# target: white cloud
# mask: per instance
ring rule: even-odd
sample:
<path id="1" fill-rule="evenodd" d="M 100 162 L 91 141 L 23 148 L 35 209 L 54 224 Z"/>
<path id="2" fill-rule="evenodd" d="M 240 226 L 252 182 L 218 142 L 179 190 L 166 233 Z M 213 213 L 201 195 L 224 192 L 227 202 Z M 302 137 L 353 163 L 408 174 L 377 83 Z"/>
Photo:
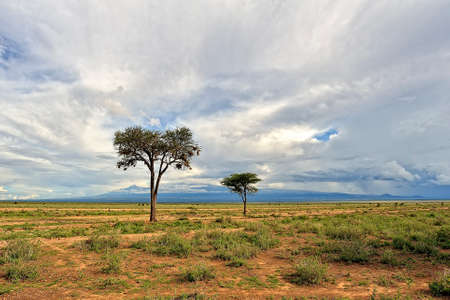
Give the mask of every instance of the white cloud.
<path id="1" fill-rule="evenodd" d="M 450 170 L 439 166 L 449 164 L 448 116 L 450 111 L 448 100 L 450 42 L 442 28 L 450 27 L 450 6 L 444 1 L 423 2 L 413 1 L 401 6 L 388 2 L 359 1 L 355 2 L 303 1 L 232 1 L 168 2 L 154 3 L 143 1 L 115 3 L 82 1 L 57 3 L 47 1 L 17 5 L 13 2 L 0 2 L 0 150 L 1 186 L 7 186 L 12 197 L 38 194 L 42 197 L 93 194 L 133 184 L 146 184 L 147 178 L 143 167 L 126 173 L 114 168 L 115 156 L 112 141 L 113 131 L 135 124 L 165 128 L 183 125 L 192 128 L 203 149 L 193 172 L 169 172 L 165 188 L 214 183 L 229 172 L 246 170 L 264 173 L 263 187 L 314 189 L 324 191 L 394 193 L 433 193 L 433 184 L 446 187 Z M 319 143 L 312 137 L 331 128 L 339 128 L 339 136 L 331 135 L 329 141 Z M 312 182 L 299 182 L 292 178 L 310 171 L 323 177 Z"/>

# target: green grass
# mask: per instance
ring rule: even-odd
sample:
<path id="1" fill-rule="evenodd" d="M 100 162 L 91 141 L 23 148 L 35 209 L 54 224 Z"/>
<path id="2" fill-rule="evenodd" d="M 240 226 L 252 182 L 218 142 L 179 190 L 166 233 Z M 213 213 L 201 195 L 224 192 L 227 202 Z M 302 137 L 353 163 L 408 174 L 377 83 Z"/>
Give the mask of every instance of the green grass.
<path id="1" fill-rule="evenodd" d="M 20 261 L 36 260 L 41 250 L 39 242 L 36 242 L 25 239 L 20 239 L 14 240 L 8 242 L 4 250 L 0 259 L 0 263 L 7 263 L 11 262 Z"/>
<path id="2" fill-rule="evenodd" d="M 169 232 L 155 239 L 151 240 L 147 238 L 139 240 L 131 245 L 132 248 L 141 249 L 147 252 L 161 256 L 175 256 L 181 258 L 190 256 L 193 250 L 192 242 L 186 239 L 181 235 L 177 233 L 173 232 Z"/>
<path id="3" fill-rule="evenodd" d="M 9 281 L 16 282 L 23 280 L 35 280 L 39 275 L 37 267 L 33 265 L 28 265 L 21 262 L 16 262 L 7 267 L 6 272 L 6 277 Z"/>
<path id="4" fill-rule="evenodd" d="M 130 287 L 128 283 L 124 280 L 117 278 L 108 278 L 104 279 L 101 279 L 97 281 L 96 288 L 106 290 L 121 290 L 124 288 L 128 288 Z"/>
<path id="5" fill-rule="evenodd" d="M 87 250 L 94 251 L 98 253 L 104 251 L 108 251 L 109 249 L 118 248 L 119 246 L 120 241 L 119 237 L 115 235 L 103 236 L 98 235 L 94 235 L 88 239 L 81 242 L 76 245 L 83 250 Z"/>
<path id="6" fill-rule="evenodd" d="M 318 257 L 309 257 L 302 260 L 296 265 L 294 267 L 294 272 L 288 275 L 289 281 L 298 285 L 312 285 L 319 284 L 325 280 L 326 278 L 328 267 L 326 264 L 322 263 Z"/>
<path id="7" fill-rule="evenodd" d="M 118 275 L 121 271 L 121 267 L 122 259 L 121 255 L 120 255 L 116 253 L 108 253 L 102 257 L 103 261 L 104 261 L 104 265 L 101 270 L 104 273 L 109 274 L 113 273 Z"/>
<path id="8" fill-rule="evenodd" d="M 203 264 L 198 264 L 184 270 L 181 275 L 181 279 L 184 281 L 192 282 L 201 281 L 206 281 L 212 279 L 216 278 L 215 277 L 214 269 Z"/>
<path id="9" fill-rule="evenodd" d="M 396 254 L 390 249 L 388 249 L 384 251 L 381 258 L 381 263 L 386 264 L 392 266 L 398 266 L 401 264 L 398 259 Z"/>
<path id="10" fill-rule="evenodd" d="M 321 251 L 325 253 L 328 253 L 331 260 L 344 262 L 349 263 L 364 263 L 368 262 L 372 253 L 368 245 L 358 239 L 357 241 L 334 241 L 326 243 L 323 247 Z"/>
<path id="11" fill-rule="evenodd" d="M 429 288 L 433 296 L 450 296 L 450 270 L 447 270 L 440 274 L 439 274 L 437 279 L 429 284 Z"/>

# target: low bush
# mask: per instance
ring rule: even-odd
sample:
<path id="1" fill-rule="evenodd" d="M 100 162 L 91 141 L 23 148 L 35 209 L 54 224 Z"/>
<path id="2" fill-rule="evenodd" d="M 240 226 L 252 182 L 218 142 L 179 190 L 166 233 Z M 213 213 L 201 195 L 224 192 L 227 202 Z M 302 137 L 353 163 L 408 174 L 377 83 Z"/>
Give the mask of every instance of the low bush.
<path id="1" fill-rule="evenodd" d="M 23 264 L 22 262 L 17 262 L 19 263 L 14 263 L 7 268 L 6 271 L 6 278 L 12 282 L 16 282 L 22 280 L 33 280 L 37 278 L 39 274 L 37 268 L 35 267 L 36 266 Z"/>
<path id="2" fill-rule="evenodd" d="M 1 259 L 3 263 L 16 261 L 21 260 L 25 261 L 32 260 L 36 259 L 40 251 L 40 246 L 39 242 L 35 242 L 25 239 L 19 239 L 17 240 L 12 240 L 8 242 Z"/>
<path id="3" fill-rule="evenodd" d="M 450 249 L 450 226 L 446 226 L 437 231 L 436 236 L 437 241 L 438 245 L 444 249 Z"/>
<path id="4" fill-rule="evenodd" d="M 386 264 L 392 266 L 396 266 L 400 265 L 400 263 L 397 259 L 394 252 L 392 250 L 388 249 L 383 252 L 381 259 L 381 263 Z"/>
<path id="5" fill-rule="evenodd" d="M 82 249 L 86 249 L 92 251 L 94 251 L 98 253 L 102 251 L 107 250 L 114 248 L 118 248 L 120 242 L 119 238 L 115 235 L 103 236 L 97 235 L 95 235 L 90 238 L 82 242 L 81 243 L 80 245 Z"/>
<path id="6" fill-rule="evenodd" d="M 102 289 L 117 289 L 119 290 L 123 288 L 129 288 L 129 284 L 125 281 L 117 278 L 105 278 L 107 279 L 102 279 L 97 282 L 97 288 Z"/>
<path id="7" fill-rule="evenodd" d="M 214 279 L 215 277 L 214 271 L 212 267 L 209 267 L 203 264 L 199 264 L 194 266 L 193 266 L 184 270 L 182 274 L 181 275 L 182 280 L 185 281 L 193 282 L 200 281 L 205 281 L 210 279 Z"/>
<path id="8" fill-rule="evenodd" d="M 147 246 L 146 250 L 157 255 L 164 256 L 168 256 L 187 257 L 191 254 L 193 249 L 191 241 L 187 240 L 182 236 L 176 233 L 170 232 L 162 236 L 151 242 L 149 246 Z"/>
<path id="9" fill-rule="evenodd" d="M 214 231 L 207 234 L 213 247 L 216 251 L 216 257 L 220 259 L 228 261 L 238 259 L 247 259 L 256 256 L 258 249 L 255 245 L 250 244 L 248 241 L 248 235 L 242 232 L 232 232 L 228 233 L 220 231 Z"/>
<path id="10" fill-rule="evenodd" d="M 101 271 L 106 274 L 117 273 L 115 274 L 120 273 L 121 267 L 121 263 L 122 259 L 121 256 L 115 253 L 109 253 L 102 257 L 104 258 L 103 259 L 105 264 L 102 268 Z"/>
<path id="11" fill-rule="evenodd" d="M 252 244 L 256 246 L 260 249 L 262 250 L 266 250 L 274 247 L 278 245 L 279 244 L 279 240 L 275 238 L 274 238 L 272 233 L 268 228 L 262 227 L 261 228 L 257 230 L 256 234 L 252 235 L 249 236 L 248 239 Z"/>
<path id="12" fill-rule="evenodd" d="M 331 242 L 324 245 L 321 252 L 332 254 L 329 256 L 336 261 L 340 261 L 350 263 L 364 263 L 368 261 L 371 254 L 370 248 L 362 241 L 341 241 L 337 242 Z"/>
<path id="13" fill-rule="evenodd" d="M 289 281 L 296 284 L 301 285 L 307 285 L 318 284 L 325 280 L 328 268 L 326 264 L 322 263 L 319 258 L 314 256 L 315 257 L 309 257 L 301 261 L 294 267 L 295 271 L 288 276 Z"/>
<path id="14" fill-rule="evenodd" d="M 438 278 L 436 280 L 429 284 L 429 287 L 431 292 L 433 296 L 450 296 L 450 271 L 446 269 L 443 273 L 439 274 Z"/>
<path id="15" fill-rule="evenodd" d="M 338 226 L 331 225 L 326 227 L 325 227 L 324 231 L 325 235 L 329 237 L 329 238 L 341 240 L 360 240 L 363 235 L 362 231 L 357 227 L 355 226 L 346 225 Z"/>

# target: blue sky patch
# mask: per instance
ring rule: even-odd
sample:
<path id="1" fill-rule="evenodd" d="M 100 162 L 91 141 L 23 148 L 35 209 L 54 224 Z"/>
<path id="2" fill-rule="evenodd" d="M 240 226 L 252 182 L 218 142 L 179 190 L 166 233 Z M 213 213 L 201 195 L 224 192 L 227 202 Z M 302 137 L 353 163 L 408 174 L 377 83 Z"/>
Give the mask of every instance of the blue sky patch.
<path id="1" fill-rule="evenodd" d="M 326 131 L 318 134 L 314 136 L 315 139 L 319 141 L 324 142 L 329 141 L 331 136 L 333 135 L 337 135 L 338 133 L 338 131 L 334 129 L 330 129 Z"/>

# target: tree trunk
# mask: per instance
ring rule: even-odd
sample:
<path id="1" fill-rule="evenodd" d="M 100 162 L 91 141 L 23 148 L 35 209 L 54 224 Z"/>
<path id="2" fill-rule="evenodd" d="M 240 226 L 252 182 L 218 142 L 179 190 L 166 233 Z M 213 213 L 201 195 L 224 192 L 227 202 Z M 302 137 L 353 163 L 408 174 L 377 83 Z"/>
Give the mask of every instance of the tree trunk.
<path id="1" fill-rule="evenodd" d="M 150 222 L 156 222 L 156 204 L 157 196 L 156 192 L 152 192 L 151 194 L 151 198 L 150 205 L 151 203 L 150 214 Z"/>
<path id="2" fill-rule="evenodd" d="M 243 198 L 244 206 L 244 213 L 243 211 L 244 216 L 246 216 L 247 210 L 247 194 L 245 188 L 244 190 Z"/>
<path id="3" fill-rule="evenodd" d="M 245 198 L 244 203 L 244 211 L 243 212 L 244 216 L 246 216 L 247 210 L 247 202 Z"/>

